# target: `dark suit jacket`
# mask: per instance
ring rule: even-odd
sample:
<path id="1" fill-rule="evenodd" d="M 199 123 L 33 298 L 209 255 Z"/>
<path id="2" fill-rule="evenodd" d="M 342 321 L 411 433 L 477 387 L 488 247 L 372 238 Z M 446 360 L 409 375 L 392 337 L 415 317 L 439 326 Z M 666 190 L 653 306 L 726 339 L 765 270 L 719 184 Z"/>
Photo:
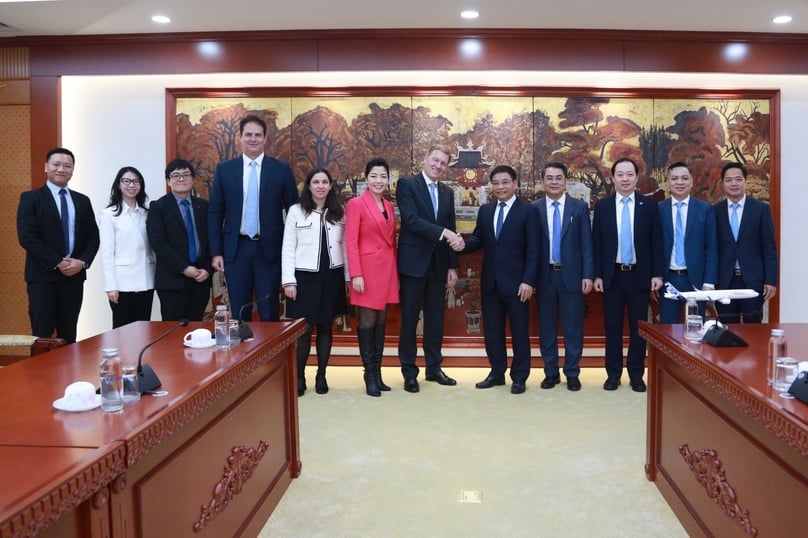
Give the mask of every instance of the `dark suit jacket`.
<path id="1" fill-rule="evenodd" d="M 565 195 L 563 214 L 561 218 L 562 225 L 561 248 L 561 272 L 564 286 L 569 292 L 581 291 L 582 282 L 583 278 L 594 279 L 594 262 L 592 244 L 592 233 L 588 205 L 584 202 Z M 551 239 L 549 235 L 546 196 L 532 203 L 538 210 L 540 225 L 543 231 L 540 235 L 542 247 L 538 275 L 538 285 L 539 291 L 549 283 L 550 277 Z"/>
<path id="2" fill-rule="evenodd" d="M 216 169 L 214 182 L 210 192 L 209 226 L 210 256 L 222 255 L 226 263 L 233 261 L 237 254 L 243 203 L 243 158 L 240 154 L 237 158 L 219 163 Z M 285 212 L 298 200 L 297 186 L 289 164 L 285 162 L 265 155 L 262 161 L 261 170 L 259 196 L 260 244 L 262 254 L 266 261 L 280 265 Z"/>
<path id="3" fill-rule="evenodd" d="M 633 237 L 636 260 L 636 267 L 633 273 L 636 277 L 638 289 L 650 291 L 651 277 L 663 277 L 665 272 L 660 218 L 657 203 L 650 198 L 635 193 Z M 618 244 L 618 234 L 616 218 L 615 194 L 596 202 L 593 221 L 593 243 L 595 266 L 595 277 L 603 279 L 605 289 L 610 287 L 614 276 Z"/>
<path id="4" fill-rule="evenodd" d="M 19 244 L 26 250 L 25 273 L 25 281 L 32 282 L 55 281 L 63 275 L 55 268 L 66 255 L 60 217 L 55 201 L 47 186 L 22 193 L 17 214 L 17 227 Z M 73 258 L 82 260 L 89 266 L 92 262 L 99 248 L 99 232 L 89 197 L 69 189 L 75 209 L 75 222 Z M 82 270 L 71 278 L 86 280 L 86 270 Z"/>
<path id="5" fill-rule="evenodd" d="M 486 293 L 499 292 L 505 295 L 517 295 L 519 285 L 523 282 L 535 288 L 540 246 L 539 240 L 540 230 L 538 214 L 529 204 L 517 198 L 508 213 L 497 241 L 494 232 L 494 218 L 497 202 L 488 203 L 480 207 L 475 228 L 471 236 L 466 239 L 464 253 L 472 252 L 480 248 L 484 249 L 481 280 L 481 292 Z"/>
<path id="6" fill-rule="evenodd" d="M 730 226 L 727 200 L 723 200 L 714 205 L 717 228 L 719 260 L 718 277 L 718 289 L 725 289 L 730 285 L 736 259 L 738 260 L 745 285 L 761 293 L 765 284 L 777 286 L 778 264 L 773 220 L 771 210 L 768 204 L 746 196 L 737 241 L 733 238 Z"/>
<path id="7" fill-rule="evenodd" d="M 717 285 L 718 265 L 718 251 L 716 231 L 715 212 L 710 204 L 691 196 L 688 204 L 685 231 L 685 257 L 687 265 L 687 276 L 693 288 L 700 289 L 705 282 Z M 658 204 L 663 236 L 663 248 L 665 276 L 667 281 L 670 266 L 674 239 L 673 210 L 673 201 L 671 197 Z"/>
<path id="8" fill-rule="evenodd" d="M 207 270 L 209 274 L 213 273 L 208 246 L 208 201 L 192 196 L 191 201 L 197 234 L 200 246 L 198 261 L 189 260 L 188 255 L 189 246 L 185 225 L 174 195 L 170 192 L 157 200 L 153 201 L 150 205 L 147 220 L 147 235 L 155 253 L 156 261 L 155 289 L 181 289 L 188 279 L 182 272 L 190 265 Z M 210 286 L 212 278 L 207 281 Z"/>
<path id="9" fill-rule="evenodd" d="M 446 241 L 439 240 L 444 228 L 456 232 L 456 222 L 453 193 L 450 187 L 441 182 L 438 185 L 438 214 L 436 220 L 429 193 L 423 173 L 398 179 L 396 194 L 396 202 L 399 209 L 401 222 L 398 246 L 398 273 L 408 276 L 420 277 L 425 275 L 434 253 L 436 273 L 445 274 L 449 269 L 458 267 L 457 253 L 451 249 Z"/>

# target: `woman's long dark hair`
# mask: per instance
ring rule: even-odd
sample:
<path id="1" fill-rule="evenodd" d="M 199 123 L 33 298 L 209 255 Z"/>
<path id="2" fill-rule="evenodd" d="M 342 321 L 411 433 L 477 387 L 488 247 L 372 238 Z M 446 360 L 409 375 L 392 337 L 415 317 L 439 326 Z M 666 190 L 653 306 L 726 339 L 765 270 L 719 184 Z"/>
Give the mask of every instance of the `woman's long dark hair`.
<path id="1" fill-rule="evenodd" d="M 125 166 L 120 169 L 116 175 L 111 188 L 109 202 L 107 207 L 115 207 L 114 216 L 118 216 L 122 213 L 123 196 L 120 184 L 121 179 L 125 173 L 130 172 L 138 177 L 141 189 L 136 196 L 136 201 L 137 205 L 145 209 L 148 198 L 145 191 L 145 181 L 141 172 L 134 167 L 130 166 Z"/>
<path id="2" fill-rule="evenodd" d="M 299 200 L 301 207 L 308 216 L 316 207 L 310 189 L 311 182 L 314 176 L 318 173 L 323 173 L 328 177 L 331 188 L 328 193 L 324 202 L 324 207 L 327 211 L 326 220 L 331 223 L 336 223 L 343 219 L 344 213 L 344 209 L 338 199 L 333 178 L 328 170 L 324 168 L 313 168 L 307 175 L 305 179 L 303 188 L 300 195 Z"/>

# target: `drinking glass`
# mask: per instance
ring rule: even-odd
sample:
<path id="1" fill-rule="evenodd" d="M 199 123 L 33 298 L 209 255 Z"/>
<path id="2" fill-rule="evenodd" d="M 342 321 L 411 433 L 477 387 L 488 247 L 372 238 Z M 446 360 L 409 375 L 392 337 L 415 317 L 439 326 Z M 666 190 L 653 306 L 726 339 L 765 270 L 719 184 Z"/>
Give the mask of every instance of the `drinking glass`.
<path id="1" fill-rule="evenodd" d="M 797 374 L 799 362 L 795 359 L 790 357 L 780 357 L 776 359 L 775 374 L 775 379 L 773 385 L 774 390 L 779 391 L 781 397 L 786 398 L 795 398 L 788 392 Z"/>
<path id="2" fill-rule="evenodd" d="M 137 366 L 133 365 L 126 365 L 122 367 L 123 391 L 123 399 L 124 405 L 131 405 L 139 401 L 141 396 L 139 389 L 139 383 L 137 371 Z"/>

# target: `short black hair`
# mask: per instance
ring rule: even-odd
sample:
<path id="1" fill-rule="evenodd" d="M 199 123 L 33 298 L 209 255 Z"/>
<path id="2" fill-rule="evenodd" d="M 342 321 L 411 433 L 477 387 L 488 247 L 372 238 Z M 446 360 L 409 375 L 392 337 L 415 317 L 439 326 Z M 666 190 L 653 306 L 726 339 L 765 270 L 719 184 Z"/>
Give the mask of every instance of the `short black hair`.
<path id="1" fill-rule="evenodd" d="M 75 166 L 75 157 L 73 153 L 69 150 L 65 148 L 61 147 L 57 147 L 52 149 L 48 152 L 46 156 L 45 163 L 49 162 L 50 157 L 56 154 L 61 154 L 68 155 L 72 160 Z"/>
<path id="2" fill-rule="evenodd" d="M 686 168 L 689 172 L 689 168 L 688 166 L 685 162 L 681 161 L 677 161 L 667 166 L 667 171 L 670 171 L 675 168 L 682 167 Z"/>
<path id="3" fill-rule="evenodd" d="M 747 169 L 739 163 L 735 162 L 730 162 L 723 166 L 721 174 L 722 181 L 727 171 L 731 169 L 736 168 L 740 170 L 745 180 L 747 177 Z"/>
<path id="4" fill-rule="evenodd" d="M 545 175 L 548 168 L 554 168 L 561 169 L 565 178 L 569 177 L 568 176 L 568 169 L 566 165 L 562 163 L 557 161 L 547 163 L 542 169 L 541 174 L 542 179 Z"/>
<path id="5" fill-rule="evenodd" d="M 384 159 L 379 157 L 369 160 L 365 166 L 364 175 L 366 179 L 368 175 L 373 168 L 379 166 L 383 167 L 386 171 L 389 176 L 389 163 Z"/>
<path id="6" fill-rule="evenodd" d="M 517 177 L 516 172 L 513 168 L 507 165 L 499 165 L 492 169 L 489 175 L 489 181 L 496 175 L 500 173 L 506 173 L 510 176 L 513 181 L 516 181 Z"/>
<path id="7" fill-rule="evenodd" d="M 639 169 L 637 163 L 632 159 L 627 157 L 623 157 L 614 162 L 611 168 L 611 173 L 613 177 L 616 170 L 616 166 L 621 163 L 628 162 L 632 164 L 635 170 L 635 174 L 639 174 Z"/>
<path id="8" fill-rule="evenodd" d="M 175 171 L 180 170 L 187 169 L 190 171 L 192 178 L 195 178 L 195 171 L 193 165 L 189 161 L 179 158 L 175 158 L 167 164 L 165 171 L 165 178 L 167 182 L 170 178 L 170 174 Z"/>

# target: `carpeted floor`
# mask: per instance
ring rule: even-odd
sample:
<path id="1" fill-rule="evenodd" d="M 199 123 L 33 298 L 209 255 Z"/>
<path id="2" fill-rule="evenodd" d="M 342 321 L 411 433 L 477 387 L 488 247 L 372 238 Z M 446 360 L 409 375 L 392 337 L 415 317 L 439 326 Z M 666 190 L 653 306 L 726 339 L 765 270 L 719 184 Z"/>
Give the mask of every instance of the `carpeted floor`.
<path id="1" fill-rule="evenodd" d="M 605 375 L 602 369 L 584 370 L 581 392 L 569 392 L 564 383 L 549 391 L 538 388 L 543 372 L 534 368 L 525 394 L 512 396 L 509 385 L 483 390 L 475 389 L 474 383 L 485 377 L 487 370 L 472 368 L 448 368 L 447 373 L 459 381 L 454 388 L 423 381 L 420 374 L 420 394 L 405 393 L 398 368 L 384 368 L 383 376 L 393 390 L 376 399 L 365 395 L 360 368 L 332 366 L 327 373 L 331 391 L 321 396 L 313 391 L 314 368 L 307 367 L 308 392 L 299 399 L 302 474 L 291 485 L 259 536 L 264 537 L 390 537 L 419 536 L 442 537 L 681 537 L 688 536 L 653 484 L 645 478 L 646 395 L 632 392 L 624 374 L 623 385 L 615 393 L 602 390 Z M 481 502 L 459 502 L 460 498 L 474 501 L 479 493 Z"/>

